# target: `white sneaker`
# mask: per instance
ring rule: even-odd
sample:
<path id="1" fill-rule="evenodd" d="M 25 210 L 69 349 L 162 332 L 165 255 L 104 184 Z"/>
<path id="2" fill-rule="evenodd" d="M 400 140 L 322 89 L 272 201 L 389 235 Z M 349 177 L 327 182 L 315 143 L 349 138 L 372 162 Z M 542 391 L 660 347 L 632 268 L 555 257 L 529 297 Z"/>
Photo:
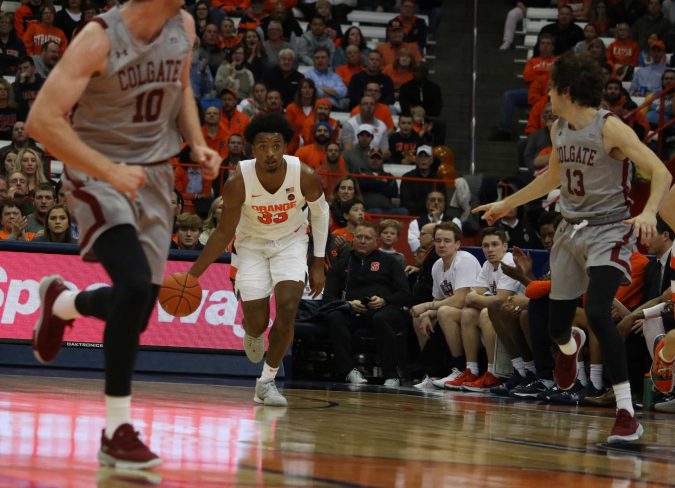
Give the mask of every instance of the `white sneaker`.
<path id="1" fill-rule="evenodd" d="M 390 378 L 385 380 L 383 386 L 389 388 L 396 388 L 400 387 L 400 382 L 399 378 Z"/>
<path id="2" fill-rule="evenodd" d="M 511 46 L 511 43 L 507 41 L 505 41 L 500 45 L 499 50 L 506 51 L 504 50 L 509 50 Z"/>
<path id="3" fill-rule="evenodd" d="M 420 389 L 425 389 L 432 388 L 434 387 L 433 382 L 433 380 L 427 375 L 425 375 L 424 379 L 419 383 L 413 385 L 413 387 Z"/>
<path id="4" fill-rule="evenodd" d="M 364 378 L 360 371 L 354 367 L 349 373 L 346 378 L 346 381 L 351 384 L 356 385 L 367 384 L 368 382 L 366 378 Z"/>
<path id="5" fill-rule="evenodd" d="M 256 383 L 254 401 L 258 403 L 261 403 L 267 406 L 286 407 L 288 404 L 286 399 L 278 390 L 274 380 L 264 382 L 257 378 Z"/>
<path id="6" fill-rule="evenodd" d="M 252 337 L 245 333 L 243 341 L 244 345 L 245 352 L 249 360 L 254 363 L 259 363 L 263 358 L 265 351 L 265 341 L 263 336 L 256 338 Z"/>
<path id="7" fill-rule="evenodd" d="M 441 389 L 445 389 L 445 382 L 455 380 L 458 376 L 462 374 L 462 371 L 458 370 L 457 368 L 453 368 L 451 372 L 448 376 L 436 380 L 432 380 L 432 385 L 437 388 Z"/>

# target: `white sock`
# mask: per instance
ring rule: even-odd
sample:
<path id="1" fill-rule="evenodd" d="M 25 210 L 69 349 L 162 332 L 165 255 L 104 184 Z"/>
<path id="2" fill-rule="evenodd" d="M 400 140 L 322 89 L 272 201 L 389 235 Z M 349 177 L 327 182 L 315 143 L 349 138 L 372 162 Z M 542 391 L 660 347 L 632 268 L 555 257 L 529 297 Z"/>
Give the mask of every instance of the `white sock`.
<path id="1" fill-rule="evenodd" d="M 603 364 L 595 364 L 591 363 L 590 370 L 590 380 L 593 386 L 596 390 L 600 391 L 604 388 L 603 371 Z"/>
<path id="2" fill-rule="evenodd" d="M 53 313 L 63 320 L 69 320 L 77 318 L 81 316 L 75 307 L 75 298 L 79 292 L 69 291 L 64 291 L 55 299 L 53 306 Z"/>
<path id="3" fill-rule="evenodd" d="M 525 368 L 526 372 L 536 373 L 536 369 L 533 359 L 532 361 L 528 361 L 523 363 Z"/>
<path id="4" fill-rule="evenodd" d="M 476 362 L 467 362 L 466 364 L 466 368 L 469 369 L 474 376 L 478 376 L 479 372 L 478 363 Z"/>
<path id="5" fill-rule="evenodd" d="M 562 353 L 566 355 L 572 355 L 576 353 L 577 351 L 577 345 L 575 340 L 573 336 L 571 336 L 569 342 L 565 344 L 561 345 L 557 345 Z"/>
<path id="6" fill-rule="evenodd" d="M 487 368 L 487 372 L 488 372 L 494 375 L 494 364 L 492 363 L 488 363 Z"/>
<path id="7" fill-rule="evenodd" d="M 261 375 L 260 380 L 262 382 L 274 381 L 275 378 L 277 374 L 279 368 L 273 368 L 270 366 L 265 362 L 264 365 Z"/>
<path id="8" fill-rule="evenodd" d="M 520 375 L 524 377 L 526 375 L 526 371 L 522 357 L 518 357 L 511 360 L 513 367 L 517 370 Z"/>
<path id="9" fill-rule="evenodd" d="M 130 410 L 131 396 L 117 397 L 105 395 L 106 413 L 106 423 L 105 434 L 108 439 L 111 439 L 119 426 L 126 423 L 131 423 L 130 416 Z"/>
<path id="10" fill-rule="evenodd" d="M 613 389 L 615 394 L 617 410 L 623 409 L 627 410 L 633 417 L 634 412 L 629 382 L 626 381 L 619 384 L 613 385 Z"/>
<path id="11" fill-rule="evenodd" d="M 582 386 L 586 386 L 588 383 L 588 381 L 585 369 L 585 365 L 583 361 L 578 361 L 577 364 L 577 378 L 581 384 Z"/>

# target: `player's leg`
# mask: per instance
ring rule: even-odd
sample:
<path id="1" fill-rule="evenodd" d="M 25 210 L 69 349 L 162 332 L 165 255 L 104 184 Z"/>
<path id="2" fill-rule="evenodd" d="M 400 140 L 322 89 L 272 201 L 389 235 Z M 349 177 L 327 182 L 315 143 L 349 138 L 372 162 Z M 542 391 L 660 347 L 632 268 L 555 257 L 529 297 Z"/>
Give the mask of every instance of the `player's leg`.
<path id="1" fill-rule="evenodd" d="M 263 335 L 269 324 L 270 312 L 269 295 L 263 298 L 249 299 L 244 298 L 250 296 L 246 291 L 242 291 L 242 283 L 239 277 L 241 272 L 237 271 L 237 289 L 241 300 L 243 315 L 244 341 L 244 348 L 247 356 L 251 362 L 257 363 L 261 361 L 265 352 L 265 343 Z"/>
<path id="2" fill-rule="evenodd" d="M 449 306 L 443 306 L 438 309 L 437 314 L 438 323 L 446 342 L 452 358 L 452 369 L 448 375 L 437 380 L 433 380 L 433 385 L 439 388 L 445 388 L 445 384 L 454 381 L 464 370 L 466 365 L 466 361 L 464 357 L 464 348 L 462 340 L 461 325 L 462 309 Z"/>
<path id="3" fill-rule="evenodd" d="M 502 380 L 495 376 L 494 363 L 496 344 L 496 334 L 493 326 L 490 320 L 487 306 L 480 311 L 479 316 L 478 325 L 487 356 L 487 370 L 479 378 L 472 382 L 467 382 L 462 385 L 463 389 L 471 391 L 487 391 L 501 384 Z"/>
<path id="4" fill-rule="evenodd" d="M 406 363 L 405 354 L 404 341 L 399 341 L 397 334 L 402 333 L 407 325 L 405 315 L 398 307 L 392 306 L 386 306 L 381 309 L 374 312 L 370 321 L 370 324 L 375 333 L 377 347 L 383 374 L 385 379 L 385 386 L 400 386 L 400 377 L 405 376 Z"/>
<path id="5" fill-rule="evenodd" d="M 462 374 L 453 380 L 445 383 L 445 388 L 450 389 L 461 389 L 463 384 L 478 379 L 478 352 L 481 345 L 480 340 L 480 333 L 478 325 L 479 317 L 479 310 L 472 307 L 464 307 L 461 312 L 460 324 L 461 334 L 461 338 L 466 358 L 466 367 Z"/>

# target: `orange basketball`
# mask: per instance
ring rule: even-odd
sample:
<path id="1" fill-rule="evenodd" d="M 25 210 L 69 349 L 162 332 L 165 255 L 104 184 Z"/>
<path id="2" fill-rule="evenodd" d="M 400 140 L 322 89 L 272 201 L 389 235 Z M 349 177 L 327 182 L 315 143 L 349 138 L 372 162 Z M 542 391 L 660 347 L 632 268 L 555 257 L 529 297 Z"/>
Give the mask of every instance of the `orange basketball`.
<path id="1" fill-rule="evenodd" d="M 164 280 L 160 289 L 158 299 L 161 307 L 168 313 L 177 317 L 183 317 L 192 314 L 200 305 L 202 298 L 202 290 L 197 278 L 187 273 L 181 272 L 167 276 Z"/>

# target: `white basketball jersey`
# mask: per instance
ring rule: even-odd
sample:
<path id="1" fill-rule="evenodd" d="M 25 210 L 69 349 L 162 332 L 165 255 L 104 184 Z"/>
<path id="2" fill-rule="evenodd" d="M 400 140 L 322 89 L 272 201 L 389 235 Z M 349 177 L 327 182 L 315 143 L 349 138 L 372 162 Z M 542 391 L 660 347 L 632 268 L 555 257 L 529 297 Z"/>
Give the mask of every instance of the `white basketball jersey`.
<path id="1" fill-rule="evenodd" d="M 239 164 L 244 181 L 246 198 L 242 206 L 241 217 L 236 232 L 237 238 L 250 237 L 271 240 L 277 240 L 287 236 L 307 226 L 307 208 L 304 196 L 301 191 L 301 162 L 297 157 L 289 156 L 284 156 L 286 163 L 286 175 L 283 183 L 274 194 L 269 193 L 262 185 L 258 179 L 255 168 L 255 159 L 241 161 Z"/>

